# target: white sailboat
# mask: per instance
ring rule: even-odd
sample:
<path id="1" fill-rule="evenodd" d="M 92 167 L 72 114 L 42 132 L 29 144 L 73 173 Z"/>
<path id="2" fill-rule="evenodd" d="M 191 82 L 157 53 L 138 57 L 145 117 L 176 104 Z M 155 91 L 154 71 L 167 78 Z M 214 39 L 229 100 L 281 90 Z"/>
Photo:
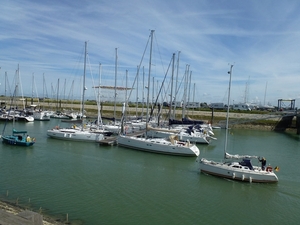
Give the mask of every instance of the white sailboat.
<path id="1" fill-rule="evenodd" d="M 202 158 L 200 161 L 200 171 L 204 173 L 221 177 L 234 180 L 250 182 L 265 183 L 273 183 L 278 182 L 278 176 L 274 173 L 273 168 L 269 166 L 265 169 L 262 167 L 252 165 L 251 160 L 252 158 L 260 159 L 256 156 L 242 155 L 231 155 L 227 153 L 228 128 L 229 112 L 230 93 L 231 81 L 232 69 L 233 65 L 231 65 L 229 73 L 230 75 L 228 96 L 227 113 L 226 128 L 226 132 L 224 152 L 225 162 L 216 162 Z"/>
<path id="2" fill-rule="evenodd" d="M 27 110 L 25 108 L 25 99 L 23 93 L 22 84 L 20 74 L 20 68 L 18 63 L 17 75 L 16 73 L 17 78 L 16 79 L 18 91 L 19 91 L 19 87 L 21 91 L 21 99 L 18 100 L 22 101 L 23 107 L 23 109 L 21 110 L 14 110 L 13 114 L 15 121 L 19 121 L 32 122 L 34 121 L 34 118 L 30 115 L 28 115 Z"/>
<path id="3" fill-rule="evenodd" d="M 160 127 L 153 128 L 148 126 L 147 134 L 149 137 L 156 138 L 167 138 L 172 134 L 177 134 L 178 137 L 180 141 L 189 141 L 192 143 L 210 144 L 209 143 L 212 138 L 213 139 L 217 139 L 209 135 L 213 134 L 211 130 L 200 128 L 202 129 L 193 129 L 197 126 L 182 127 L 178 129 L 176 128 L 172 128 L 169 124 L 169 129 L 160 128 Z M 171 83 L 171 87 L 170 102 L 172 102 L 173 96 L 173 82 L 175 62 L 175 52 L 172 57 L 172 70 Z M 171 118 L 171 105 L 169 108 L 169 122 Z"/>
<path id="4" fill-rule="evenodd" d="M 32 100 L 34 97 L 34 90 L 35 90 L 37 101 L 38 99 L 38 105 L 33 105 L 29 106 L 32 108 L 32 113 L 34 120 L 41 121 L 50 121 L 50 113 L 46 111 L 43 110 L 40 105 L 40 99 L 38 95 L 35 81 L 34 76 L 33 74 L 33 79 L 32 86 L 33 84 L 32 91 Z M 44 73 L 43 75 L 43 89 L 45 85 L 44 82 Z"/>
<path id="5" fill-rule="evenodd" d="M 121 132 L 117 139 L 118 145 L 128 148 L 136 149 L 137 150 L 156 153 L 165 154 L 185 156 L 197 156 L 201 153 L 196 145 L 192 144 L 191 145 L 189 141 L 185 142 L 179 141 L 178 140 L 175 135 L 170 135 L 168 139 L 166 138 L 147 138 L 147 128 L 146 130 L 145 137 L 141 137 L 131 136 L 126 135 Z M 151 68 L 152 46 L 154 30 L 151 30 L 150 39 L 151 37 L 149 68 L 148 80 L 147 109 L 147 116 L 146 114 L 147 119 L 146 128 L 149 121 L 149 91 Z"/>
<path id="6" fill-rule="evenodd" d="M 47 135 L 50 137 L 63 140 L 81 141 L 92 142 L 96 142 L 100 141 L 104 139 L 104 135 L 101 131 L 97 130 L 93 132 L 89 130 L 85 129 L 84 118 L 83 116 L 82 118 L 82 123 L 81 127 L 78 127 L 74 126 L 71 128 L 59 128 L 58 126 L 50 130 L 47 130 Z M 85 49 L 84 68 L 83 85 L 82 106 L 82 116 L 84 113 L 84 95 L 86 90 L 85 83 L 86 66 L 87 48 L 87 42 L 85 42 Z"/>

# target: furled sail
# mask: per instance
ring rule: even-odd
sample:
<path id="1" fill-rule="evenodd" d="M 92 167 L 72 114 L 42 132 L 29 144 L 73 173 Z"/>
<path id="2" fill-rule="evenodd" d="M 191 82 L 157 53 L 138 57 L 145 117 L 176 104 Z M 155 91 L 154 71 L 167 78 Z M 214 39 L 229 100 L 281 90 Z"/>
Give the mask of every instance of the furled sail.
<path id="1" fill-rule="evenodd" d="M 225 154 L 225 158 L 228 159 L 236 159 L 251 158 L 258 158 L 258 156 L 243 155 L 237 155 L 239 154 L 233 155 L 232 155 L 226 152 Z"/>

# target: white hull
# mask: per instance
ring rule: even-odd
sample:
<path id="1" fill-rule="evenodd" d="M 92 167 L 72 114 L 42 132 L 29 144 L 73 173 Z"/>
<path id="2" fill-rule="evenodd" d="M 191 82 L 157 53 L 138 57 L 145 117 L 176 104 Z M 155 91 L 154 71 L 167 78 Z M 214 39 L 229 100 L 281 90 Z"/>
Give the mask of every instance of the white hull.
<path id="1" fill-rule="evenodd" d="M 77 141 L 92 142 L 96 142 L 100 141 L 104 139 L 104 135 L 100 133 L 94 133 L 87 131 L 83 131 L 70 128 L 65 128 L 67 129 L 52 129 L 47 131 L 47 135 L 50 137 L 57 139 L 72 141 Z"/>
<path id="2" fill-rule="evenodd" d="M 184 143 L 176 141 L 173 145 L 170 141 L 169 141 L 165 139 L 155 138 L 147 138 L 149 139 L 130 136 L 119 135 L 117 139 L 118 145 L 128 148 L 136 149 L 139 150 L 149 152 L 164 154 L 176 155 L 183 156 L 197 156 L 201 153 L 200 152 L 196 145 L 189 144 L 185 145 L 183 145 Z"/>
<path id="3" fill-rule="evenodd" d="M 50 115 L 46 112 L 42 111 L 40 112 L 33 112 L 33 114 L 34 120 L 43 121 L 49 121 L 50 119 Z"/>
<path id="4" fill-rule="evenodd" d="M 61 114 L 57 114 L 53 113 L 55 114 L 50 115 L 50 118 L 61 119 L 68 119 L 70 118 L 65 115 Z"/>
<path id="5" fill-rule="evenodd" d="M 142 130 L 146 129 L 146 122 L 131 122 L 130 125 L 132 126 L 134 130 Z"/>
<path id="6" fill-rule="evenodd" d="M 211 161 L 205 159 L 201 159 L 200 164 L 200 171 L 204 173 L 212 175 L 229 179 L 248 182 L 265 183 L 273 183 L 278 182 L 278 179 L 275 173 L 262 170 L 258 167 L 253 167 L 253 169 L 249 169 L 248 167 L 239 165 L 240 164 L 236 162 L 234 163 L 223 163 Z"/>
<path id="7" fill-rule="evenodd" d="M 109 131 L 115 134 L 118 134 L 120 130 L 120 126 L 116 125 L 103 125 L 103 128 L 108 131 Z"/>
<path id="8" fill-rule="evenodd" d="M 30 116 L 25 116 L 15 115 L 15 120 L 24 121 L 29 122 L 33 122 L 34 121 L 34 117 Z"/>

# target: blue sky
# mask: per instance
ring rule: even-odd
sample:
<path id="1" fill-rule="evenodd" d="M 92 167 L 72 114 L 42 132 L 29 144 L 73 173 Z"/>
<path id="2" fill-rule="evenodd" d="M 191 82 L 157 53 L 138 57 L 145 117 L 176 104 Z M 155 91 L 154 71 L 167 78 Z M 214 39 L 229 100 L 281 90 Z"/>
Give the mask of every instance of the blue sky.
<path id="1" fill-rule="evenodd" d="M 0 83 L 0 94 L 5 94 L 5 83 L 13 86 L 15 74 L 19 63 L 23 93 L 27 96 L 36 95 L 40 97 L 47 91 L 48 97 L 53 97 L 58 89 L 58 78 L 60 82 L 59 95 L 69 99 L 80 95 L 82 88 L 84 42 L 88 41 L 88 59 L 86 85 L 88 89 L 86 98 L 94 99 L 93 85 L 99 85 L 99 63 L 101 63 L 101 84 L 113 86 L 115 77 L 115 63 L 116 47 L 118 53 L 117 86 L 126 86 L 126 69 L 128 72 L 128 86 L 131 87 L 144 52 L 151 30 L 155 30 L 154 35 L 151 80 L 154 79 L 155 93 L 160 85 L 167 70 L 173 53 L 176 53 L 176 62 L 180 50 L 179 73 L 179 82 L 185 74 L 186 65 L 190 65 L 191 79 L 190 99 L 202 102 L 226 102 L 229 78 L 228 73 L 230 64 L 234 64 L 232 78 L 231 102 L 253 102 L 277 105 L 277 99 L 296 99 L 296 105 L 299 105 L 300 45 L 300 1 L 271 1 L 207 0 L 139 1 L 135 0 L 69 1 L 43 1 L 3 0 L 1 4 L 0 25 Z M 170 93 L 169 84 L 172 70 L 169 69 L 161 100 L 167 100 Z M 145 69 L 145 77 L 148 77 L 149 55 L 147 50 L 142 65 Z M 112 100 L 113 93 L 104 90 L 102 94 L 104 100 Z M 142 71 L 139 77 L 139 100 L 141 100 L 142 82 Z M 124 97 L 124 92 L 117 95 L 120 102 Z M 43 73 L 46 81 L 46 91 L 43 87 Z M 136 92 L 132 91 L 131 100 L 135 100 Z M 176 99 L 182 99 L 182 88 Z M 6 83 L 5 74 L 8 78 Z"/>

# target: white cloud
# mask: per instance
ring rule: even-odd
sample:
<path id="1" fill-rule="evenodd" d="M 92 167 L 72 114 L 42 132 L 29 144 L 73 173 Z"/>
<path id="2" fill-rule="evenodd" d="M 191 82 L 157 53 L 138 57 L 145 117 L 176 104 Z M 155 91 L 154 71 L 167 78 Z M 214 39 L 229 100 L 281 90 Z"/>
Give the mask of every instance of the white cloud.
<path id="1" fill-rule="evenodd" d="M 228 66 L 234 62 L 232 94 L 232 100 L 241 101 L 245 95 L 246 85 L 249 79 L 248 100 L 264 100 L 266 83 L 268 83 L 266 99 L 276 105 L 278 98 L 297 98 L 300 94 L 297 82 L 300 68 L 299 59 L 299 45 L 300 17 L 298 13 L 300 5 L 297 1 L 282 2 L 265 1 L 261 2 L 232 0 L 228 1 L 133 1 L 74 1 L 66 3 L 59 1 L 6 1 L 2 3 L 0 18 L 0 29 L 4 31 L 0 35 L 0 77 L 1 81 L 0 94 L 4 93 L 4 75 L 6 70 L 11 82 L 18 64 L 20 64 L 24 93 L 28 95 L 32 93 L 32 76 L 34 72 L 39 95 L 42 93 L 43 72 L 46 77 L 50 92 L 50 84 L 56 84 L 58 79 L 66 80 L 69 88 L 73 80 L 80 86 L 83 63 L 82 57 L 84 42 L 88 40 L 88 47 L 90 66 L 95 80 L 98 80 L 99 63 L 102 64 L 103 84 L 114 85 L 115 48 L 118 48 L 118 86 L 125 84 L 125 70 L 128 70 L 130 86 L 132 82 L 145 48 L 151 29 L 155 30 L 153 62 L 153 74 L 156 80 L 162 80 L 173 53 L 180 51 L 180 76 L 183 76 L 186 64 L 189 64 L 192 71 L 192 81 L 197 87 L 199 101 L 208 102 L 222 102 L 228 87 Z M 143 66 L 148 67 L 148 51 Z M 93 86 L 92 81 L 88 78 L 88 85 Z M 146 76 L 149 70 L 145 69 Z"/>

